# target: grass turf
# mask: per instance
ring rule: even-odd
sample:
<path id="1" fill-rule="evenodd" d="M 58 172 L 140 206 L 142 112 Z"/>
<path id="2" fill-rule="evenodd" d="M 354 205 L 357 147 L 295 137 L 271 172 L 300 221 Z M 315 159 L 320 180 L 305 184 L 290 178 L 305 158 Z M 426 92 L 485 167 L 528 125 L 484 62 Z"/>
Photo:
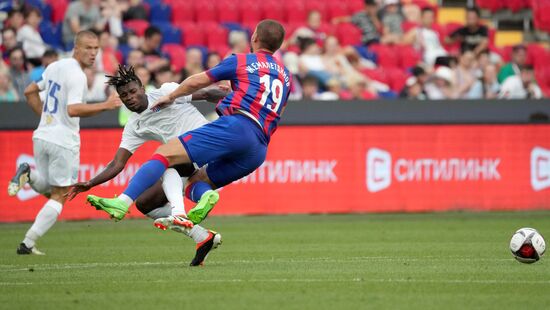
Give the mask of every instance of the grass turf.
<path id="1" fill-rule="evenodd" d="M 127 220 L 117 223 L 104 221 L 60 222 L 39 242 L 39 248 L 47 253 L 45 257 L 15 255 L 15 249 L 30 224 L 0 224 L 0 309 L 63 309 L 67 308 L 110 309 L 192 308 L 197 309 L 360 309 L 367 308 L 396 309 L 544 309 L 550 304 L 550 257 L 529 266 L 516 262 L 509 253 L 508 242 L 515 229 L 529 225 L 550 234 L 550 212 L 530 212 L 526 213 L 458 213 L 412 214 L 338 215 L 247 217 L 211 217 L 204 225 L 222 232 L 224 244 L 211 254 L 204 267 L 190 268 L 188 264 L 194 254 L 194 245 L 185 236 L 169 231 L 157 231 L 148 220 Z"/>

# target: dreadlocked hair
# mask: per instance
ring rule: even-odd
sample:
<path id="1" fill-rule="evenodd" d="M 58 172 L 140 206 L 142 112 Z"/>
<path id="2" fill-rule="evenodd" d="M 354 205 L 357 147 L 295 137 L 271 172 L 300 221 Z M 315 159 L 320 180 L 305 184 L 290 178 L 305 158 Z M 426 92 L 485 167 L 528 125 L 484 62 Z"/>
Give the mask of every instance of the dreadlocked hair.
<path id="1" fill-rule="evenodd" d="M 127 67 L 119 64 L 117 72 L 117 75 L 105 75 L 108 79 L 107 84 L 113 86 L 117 88 L 124 86 L 132 82 L 137 82 L 141 87 L 142 83 L 135 73 L 134 66 L 129 66 Z"/>

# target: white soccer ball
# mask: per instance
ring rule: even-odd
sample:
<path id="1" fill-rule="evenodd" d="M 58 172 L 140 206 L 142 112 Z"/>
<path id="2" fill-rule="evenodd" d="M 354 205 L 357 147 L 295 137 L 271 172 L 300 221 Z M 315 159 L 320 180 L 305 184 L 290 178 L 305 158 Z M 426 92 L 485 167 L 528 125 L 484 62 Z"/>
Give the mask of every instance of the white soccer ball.
<path id="1" fill-rule="evenodd" d="M 545 252 L 545 241 L 541 234 L 535 229 L 531 228 L 521 228 L 515 232 L 511 239 L 510 244 L 510 249 L 512 253 L 516 260 L 520 262 L 530 264 L 538 261 Z"/>

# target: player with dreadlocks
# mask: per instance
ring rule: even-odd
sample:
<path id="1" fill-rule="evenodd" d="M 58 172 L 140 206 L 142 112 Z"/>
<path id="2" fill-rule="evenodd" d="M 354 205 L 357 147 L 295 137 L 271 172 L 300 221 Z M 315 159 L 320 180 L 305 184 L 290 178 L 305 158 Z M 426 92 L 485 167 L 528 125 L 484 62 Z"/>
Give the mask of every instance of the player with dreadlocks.
<path id="1" fill-rule="evenodd" d="M 205 100 L 216 102 L 225 96 L 227 92 L 219 87 L 210 88 L 179 99 L 176 104 L 154 113 L 150 108 L 159 98 L 170 93 L 178 87 L 178 83 L 164 83 L 160 88 L 146 92 L 140 80 L 136 75 L 133 67 L 119 66 L 117 75 L 108 76 L 108 84 L 114 86 L 122 102 L 132 113 L 124 129 L 120 146 L 113 159 L 98 175 L 88 181 L 74 184 L 68 194 L 68 198 L 72 199 L 78 194 L 86 191 L 113 178 L 121 172 L 136 149 L 148 141 L 153 140 L 163 143 L 188 131 L 200 127 L 208 122 L 204 117 L 189 101 L 194 100 Z M 168 228 L 191 237 L 197 244 L 197 250 L 195 258 L 191 262 L 192 267 L 201 264 L 210 250 L 216 248 L 221 242 L 221 235 L 213 231 L 208 230 L 185 219 L 185 211 L 183 201 L 183 194 L 184 182 L 195 170 L 193 165 L 180 165 L 166 170 L 161 181 L 142 194 L 136 201 L 136 206 L 140 212 L 153 219 L 157 219 L 175 216 L 182 221 L 177 225 L 171 225 L 160 223 L 154 223 L 158 227 L 165 230 Z"/>

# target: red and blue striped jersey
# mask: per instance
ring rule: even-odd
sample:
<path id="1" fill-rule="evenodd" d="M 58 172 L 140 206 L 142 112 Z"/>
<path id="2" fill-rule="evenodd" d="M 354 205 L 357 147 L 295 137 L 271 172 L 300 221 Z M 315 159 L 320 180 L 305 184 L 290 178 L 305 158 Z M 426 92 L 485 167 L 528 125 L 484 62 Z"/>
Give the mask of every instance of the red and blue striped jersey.
<path id="1" fill-rule="evenodd" d="M 221 63 L 205 72 L 214 83 L 221 80 L 230 80 L 233 91 L 219 102 L 216 107 L 217 111 L 220 115 L 231 115 L 241 111 L 255 119 L 259 124 L 268 138 L 275 132 L 282 111 L 286 104 L 290 92 L 291 76 L 287 68 L 283 65 L 269 53 L 260 51 L 256 53 L 246 54 L 234 54 L 225 59 Z"/>

